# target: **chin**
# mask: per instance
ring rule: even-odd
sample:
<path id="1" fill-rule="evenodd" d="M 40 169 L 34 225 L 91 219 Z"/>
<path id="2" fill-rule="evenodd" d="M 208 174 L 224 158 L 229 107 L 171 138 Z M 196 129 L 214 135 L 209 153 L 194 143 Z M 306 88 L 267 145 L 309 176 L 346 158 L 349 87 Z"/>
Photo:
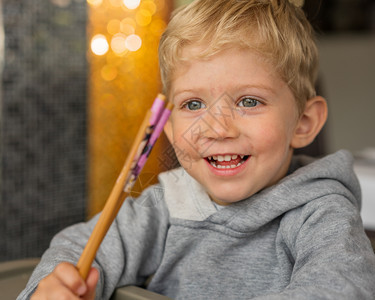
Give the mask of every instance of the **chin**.
<path id="1" fill-rule="evenodd" d="M 234 203 L 239 202 L 246 199 L 250 197 L 249 195 L 233 195 L 233 193 L 226 195 L 221 194 L 217 196 L 215 194 L 211 194 L 210 192 L 210 198 L 218 204 L 221 205 L 229 205 Z"/>

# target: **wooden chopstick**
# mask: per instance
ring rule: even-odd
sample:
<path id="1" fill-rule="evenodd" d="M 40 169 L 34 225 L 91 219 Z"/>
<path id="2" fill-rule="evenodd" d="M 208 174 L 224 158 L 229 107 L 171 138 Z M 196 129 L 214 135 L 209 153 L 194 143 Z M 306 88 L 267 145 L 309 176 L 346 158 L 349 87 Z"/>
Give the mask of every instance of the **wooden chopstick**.
<path id="1" fill-rule="evenodd" d="M 133 186 L 151 151 L 156 140 L 160 135 L 174 105 L 169 102 L 164 109 L 165 95 L 159 94 L 155 100 L 152 107 L 147 113 L 138 132 L 134 142 L 124 165 L 98 220 L 76 266 L 82 278 L 86 279 L 97 251 L 99 247 L 122 205 L 123 202 Z"/>
<path id="2" fill-rule="evenodd" d="M 136 155 L 142 142 L 148 134 L 146 133 L 150 126 L 150 119 L 152 115 L 151 109 L 146 114 L 146 115 L 138 132 L 125 163 L 118 177 L 114 186 L 97 222 L 76 266 L 82 278 L 86 279 L 97 251 L 109 228 L 117 214 L 123 202 L 127 195 L 124 191 L 124 185 L 128 177 Z"/>

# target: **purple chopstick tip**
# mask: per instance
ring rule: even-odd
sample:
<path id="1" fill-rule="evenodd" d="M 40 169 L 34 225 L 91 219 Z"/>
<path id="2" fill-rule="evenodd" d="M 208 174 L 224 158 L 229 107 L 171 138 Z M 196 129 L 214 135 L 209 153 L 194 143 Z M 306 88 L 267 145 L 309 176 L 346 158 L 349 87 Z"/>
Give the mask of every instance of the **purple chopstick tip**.
<path id="1" fill-rule="evenodd" d="M 152 108 L 151 106 L 152 115 L 150 121 L 150 125 L 156 125 L 164 108 L 165 100 L 166 99 L 164 95 L 160 94 L 158 94 L 153 103 Z"/>

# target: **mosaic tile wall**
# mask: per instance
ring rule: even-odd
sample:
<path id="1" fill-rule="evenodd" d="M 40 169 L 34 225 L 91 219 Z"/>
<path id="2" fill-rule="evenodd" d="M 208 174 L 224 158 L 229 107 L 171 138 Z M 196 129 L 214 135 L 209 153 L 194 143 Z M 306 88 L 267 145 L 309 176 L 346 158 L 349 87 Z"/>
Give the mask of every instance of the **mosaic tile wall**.
<path id="1" fill-rule="evenodd" d="M 3 17 L 5 37 L 5 53 L 2 83 L 1 124 L 2 134 L 0 143 L 1 153 L 0 234 L 0 261 L 36 256 L 40 255 L 48 245 L 52 236 L 61 229 L 85 218 L 86 204 L 86 144 L 87 69 L 86 50 L 86 30 L 87 12 L 86 1 L 80 0 L 3 0 Z"/>

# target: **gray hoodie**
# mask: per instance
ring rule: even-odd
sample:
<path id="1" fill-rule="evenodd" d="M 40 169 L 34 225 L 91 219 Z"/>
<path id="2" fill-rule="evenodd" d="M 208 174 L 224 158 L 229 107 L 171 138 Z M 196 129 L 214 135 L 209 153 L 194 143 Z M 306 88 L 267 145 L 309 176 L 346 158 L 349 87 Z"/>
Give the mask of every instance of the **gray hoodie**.
<path id="1" fill-rule="evenodd" d="M 213 204 L 201 185 L 192 178 L 181 168 L 159 175 L 160 183 L 148 189 L 137 199 L 127 199 L 99 249 L 94 265 L 100 272 L 100 279 L 97 289 L 97 299 L 108 299 L 116 287 L 124 285 L 141 285 L 153 274 L 147 289 L 178 299 L 375 299 L 375 257 L 369 241 L 364 232 L 360 214 L 360 188 L 352 167 L 352 157 L 347 151 L 341 151 L 316 161 L 306 157 L 294 157 L 288 175 L 277 184 L 261 191 L 247 199 L 220 209 Z M 55 237 L 32 276 L 26 288 L 18 299 L 28 299 L 40 280 L 50 272 L 61 261 L 76 263 L 97 219 L 73 226 L 61 232 Z"/>

